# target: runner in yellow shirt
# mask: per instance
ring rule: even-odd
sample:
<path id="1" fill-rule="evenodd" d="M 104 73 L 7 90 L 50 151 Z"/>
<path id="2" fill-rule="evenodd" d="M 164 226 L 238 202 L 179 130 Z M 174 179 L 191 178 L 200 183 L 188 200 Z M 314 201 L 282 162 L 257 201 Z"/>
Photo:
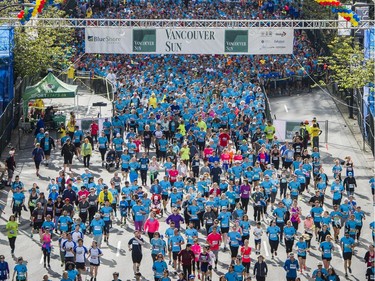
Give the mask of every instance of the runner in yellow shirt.
<path id="1" fill-rule="evenodd" d="M 273 141 L 275 132 L 276 132 L 275 128 L 270 120 L 268 122 L 267 120 L 267 125 L 264 130 L 264 132 L 266 136 L 267 142 L 270 143 Z"/>

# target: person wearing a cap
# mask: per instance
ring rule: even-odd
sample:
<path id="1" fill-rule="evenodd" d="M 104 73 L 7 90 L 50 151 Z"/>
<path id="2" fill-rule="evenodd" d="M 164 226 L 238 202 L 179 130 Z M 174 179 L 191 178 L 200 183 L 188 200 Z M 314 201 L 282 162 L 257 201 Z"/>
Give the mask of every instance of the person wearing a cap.
<path id="1" fill-rule="evenodd" d="M 26 266 L 23 262 L 23 258 L 21 257 L 20 256 L 17 260 L 17 264 L 14 266 L 14 270 L 12 278 L 12 280 L 21 281 L 26 281 L 28 278 L 28 270 Z"/>
<path id="2" fill-rule="evenodd" d="M 85 194 L 84 193 L 81 197 L 81 199 L 77 206 L 79 210 L 79 217 L 84 224 L 85 224 L 88 218 L 88 212 L 90 205 L 88 201 L 87 200 L 87 195 Z"/>
<path id="3" fill-rule="evenodd" d="M 75 213 L 75 209 L 73 204 L 71 204 L 71 202 L 69 198 L 67 198 L 64 200 L 64 204 L 62 208 L 64 212 L 65 211 L 66 211 L 68 216 L 71 216 L 69 217 L 73 218 Z"/>
<path id="4" fill-rule="evenodd" d="M 43 149 L 44 154 L 45 158 L 45 165 L 47 166 L 49 165 L 50 157 L 51 152 L 52 148 L 55 149 L 55 143 L 53 138 L 49 136 L 49 132 L 45 132 L 45 136 L 40 140 L 40 148 Z"/>
<path id="5" fill-rule="evenodd" d="M 263 256 L 261 255 L 259 255 L 257 259 L 257 261 L 254 265 L 253 274 L 255 276 L 257 281 L 265 281 L 268 273 L 268 268 Z"/>
<path id="6" fill-rule="evenodd" d="M 327 278 L 328 272 L 324 267 L 323 269 L 323 265 L 322 262 L 318 262 L 317 267 L 318 268 L 314 270 L 312 274 L 312 278 L 315 278 L 319 276 L 319 272 L 320 272 L 320 276 L 322 279 L 323 281 L 323 278 Z"/>
<path id="7" fill-rule="evenodd" d="M 286 280 L 289 281 L 295 281 L 297 277 L 297 273 L 299 269 L 299 263 L 297 259 L 295 259 L 294 254 L 295 253 L 291 253 L 290 252 L 289 257 L 285 262 L 283 266 L 283 267 L 286 272 Z"/>

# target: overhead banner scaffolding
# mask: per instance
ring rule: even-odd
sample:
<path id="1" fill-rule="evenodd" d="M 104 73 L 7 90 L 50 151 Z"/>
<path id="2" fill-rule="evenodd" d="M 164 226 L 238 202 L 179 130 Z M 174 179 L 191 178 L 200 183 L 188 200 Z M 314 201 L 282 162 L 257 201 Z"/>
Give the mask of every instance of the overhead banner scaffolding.
<path id="1" fill-rule="evenodd" d="M 85 49 L 86 53 L 134 54 L 144 53 L 143 54 L 249 54 L 292 54 L 293 48 L 294 33 L 292 28 L 266 29 L 261 28 L 241 29 L 205 28 L 159 28 L 155 29 L 149 28 L 145 29 L 131 28 L 90 28 L 85 28 Z"/>

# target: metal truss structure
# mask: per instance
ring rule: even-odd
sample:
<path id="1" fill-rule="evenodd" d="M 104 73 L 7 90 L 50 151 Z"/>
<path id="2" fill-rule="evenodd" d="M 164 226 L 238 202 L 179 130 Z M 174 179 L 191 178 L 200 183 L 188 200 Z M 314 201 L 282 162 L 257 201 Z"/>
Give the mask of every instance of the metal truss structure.
<path id="1" fill-rule="evenodd" d="M 375 27 L 375 20 L 366 20 L 360 21 L 357 27 L 352 26 L 349 22 L 336 20 L 194 20 L 184 19 L 180 20 L 176 19 L 167 20 L 129 19 L 92 19 L 54 18 L 33 18 L 24 26 L 27 27 L 60 28 L 75 28 L 98 27 L 113 27 L 152 28 L 177 28 L 181 27 L 188 28 L 283 28 L 306 29 L 366 29 Z M 12 26 L 20 26 L 19 18 L 0 18 L 0 23 L 5 23 Z"/>

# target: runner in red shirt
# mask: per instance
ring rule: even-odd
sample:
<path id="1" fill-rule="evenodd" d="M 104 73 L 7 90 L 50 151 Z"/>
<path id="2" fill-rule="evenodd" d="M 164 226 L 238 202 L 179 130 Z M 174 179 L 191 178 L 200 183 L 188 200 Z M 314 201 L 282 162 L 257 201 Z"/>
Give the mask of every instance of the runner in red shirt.
<path id="1" fill-rule="evenodd" d="M 245 274 L 244 278 L 246 279 L 249 275 L 249 273 L 251 261 L 250 254 L 251 256 L 251 247 L 249 247 L 249 241 L 247 238 L 244 242 L 244 246 L 241 247 L 240 251 L 242 258 L 242 263 L 245 268 Z"/>
<path id="2" fill-rule="evenodd" d="M 168 171 L 169 176 L 169 180 L 172 186 L 173 186 L 173 184 L 177 181 L 178 171 L 179 170 L 177 170 L 175 165 L 173 165 L 171 169 L 171 170 Z"/>
<path id="3" fill-rule="evenodd" d="M 227 146 L 230 139 L 230 134 L 229 136 L 228 131 L 229 130 L 225 129 L 219 134 L 219 145 L 223 148 Z"/>
<path id="4" fill-rule="evenodd" d="M 207 241 L 210 246 L 210 250 L 214 253 L 216 259 L 215 260 L 215 270 L 217 270 L 218 257 L 218 253 L 222 240 L 221 233 L 220 235 L 217 231 L 217 226 L 213 226 L 212 232 L 207 236 Z"/>
<path id="5" fill-rule="evenodd" d="M 99 128 L 98 123 L 97 125 L 96 120 L 93 120 L 93 121 L 90 126 L 90 133 L 92 138 L 95 144 L 97 141 L 97 140 Z"/>

